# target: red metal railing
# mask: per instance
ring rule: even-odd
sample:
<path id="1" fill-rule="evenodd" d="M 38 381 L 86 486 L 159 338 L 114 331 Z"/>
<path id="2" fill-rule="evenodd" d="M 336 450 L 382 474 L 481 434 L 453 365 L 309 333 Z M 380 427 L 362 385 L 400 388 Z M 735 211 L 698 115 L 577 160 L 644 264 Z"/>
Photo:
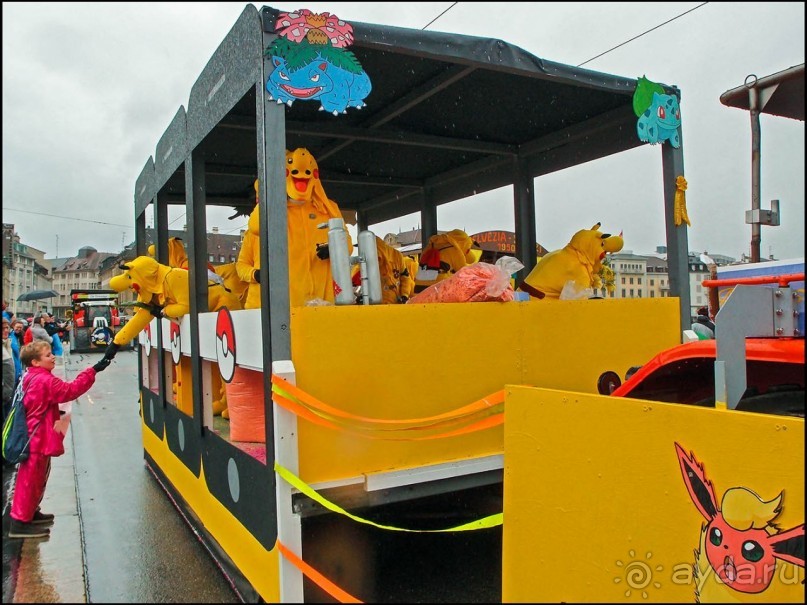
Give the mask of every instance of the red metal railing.
<path id="1" fill-rule="evenodd" d="M 755 285 L 772 283 L 776 283 L 781 287 L 786 287 L 790 283 L 796 281 L 804 281 L 805 273 L 796 273 L 794 274 L 787 274 L 776 276 L 763 276 L 727 279 L 715 279 L 703 280 L 702 285 L 705 287 L 713 287 L 743 285 Z"/>

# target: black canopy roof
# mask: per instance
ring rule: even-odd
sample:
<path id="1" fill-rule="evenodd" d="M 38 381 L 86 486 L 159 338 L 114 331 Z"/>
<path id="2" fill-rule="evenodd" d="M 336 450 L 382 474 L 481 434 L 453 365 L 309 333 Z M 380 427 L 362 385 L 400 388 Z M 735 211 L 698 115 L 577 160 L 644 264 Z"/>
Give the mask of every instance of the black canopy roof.
<path id="1" fill-rule="evenodd" d="M 266 177 L 264 197 L 269 210 L 265 227 L 270 245 L 285 241 L 285 188 L 283 175 L 284 149 L 307 148 L 317 160 L 326 194 L 344 209 L 357 211 L 359 228 L 420 211 L 424 238 L 438 231 L 436 206 L 512 184 L 515 212 L 516 253 L 528 272 L 535 263 L 535 211 L 533 178 L 646 144 L 638 139 L 633 101 L 638 79 L 606 74 L 546 60 L 502 40 L 351 21 L 355 41 L 349 48 L 373 84 L 362 110 L 351 108 L 336 116 L 320 110 L 317 102 L 295 101 L 291 107 L 271 101 L 264 85 L 274 67 L 264 51 L 277 38 L 275 23 L 281 10 L 264 6 L 259 11 L 249 3 L 209 61 L 191 90 L 187 111 L 181 106 L 136 181 L 135 201 L 138 242 L 145 241 L 144 210 L 157 200 L 155 227 L 167 238 L 165 204 L 186 204 L 189 227 L 188 244 L 204 236 L 204 227 L 196 224 L 197 210 L 209 206 L 234 206 L 247 215 L 254 205 L 253 179 Z M 683 173 L 683 149 L 661 144 L 664 202 L 671 294 L 680 298 L 681 318 L 689 316 L 686 228 L 673 225 L 675 178 Z M 186 166 L 193 165 L 194 193 L 186 196 Z M 283 264 L 275 254 L 272 275 L 283 282 Z M 681 95 L 676 87 L 660 84 L 668 94 Z M 285 314 L 272 310 L 274 318 Z"/>
<path id="2" fill-rule="evenodd" d="M 297 101 L 285 110 L 286 148 L 307 147 L 318 161 L 326 193 L 343 207 L 360 211 L 370 224 L 421 210 L 423 192 L 428 189 L 430 203 L 439 204 L 513 183 L 516 159 L 525 162 L 527 173 L 537 176 L 638 146 L 632 100 L 637 80 L 569 66 L 541 58 L 502 40 L 357 22 L 352 22 L 356 41 L 350 48 L 372 81 L 372 91 L 365 100 L 367 107 L 335 116 L 319 110 L 319 103 Z M 199 138 L 210 162 L 206 183 L 208 204 L 252 206 L 252 180 L 256 177 L 255 90 L 250 87 L 223 117 L 207 133 L 193 125 L 194 92 L 189 103 L 187 129 L 191 148 Z M 263 49 L 273 39 L 278 9 L 263 7 L 260 13 L 263 36 L 257 47 L 254 34 L 243 30 L 246 10 L 227 38 L 250 39 L 245 44 L 222 44 L 216 54 L 227 52 L 230 72 L 240 63 L 251 61 L 250 72 L 262 64 Z M 161 150 L 158 144 L 156 189 L 169 182 L 170 200 L 184 202 L 184 182 L 181 164 L 161 171 Z M 165 149 L 176 147 L 177 131 L 185 129 L 183 107 L 161 141 Z M 674 87 L 665 87 L 668 92 L 679 93 Z M 196 85 L 206 81 L 204 72 Z M 215 55 L 207 67 L 216 65 Z"/>

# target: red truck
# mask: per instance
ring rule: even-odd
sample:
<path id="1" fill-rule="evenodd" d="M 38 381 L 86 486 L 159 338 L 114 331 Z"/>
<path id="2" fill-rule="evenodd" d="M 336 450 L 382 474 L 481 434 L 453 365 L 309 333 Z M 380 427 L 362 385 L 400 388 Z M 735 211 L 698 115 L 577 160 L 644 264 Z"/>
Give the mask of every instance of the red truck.
<path id="1" fill-rule="evenodd" d="M 126 317 L 120 312 L 118 294 L 113 290 L 89 290 L 73 289 L 71 293 L 72 311 L 71 352 L 91 352 L 97 350 L 103 351 L 111 343 L 114 336 L 126 322 Z"/>

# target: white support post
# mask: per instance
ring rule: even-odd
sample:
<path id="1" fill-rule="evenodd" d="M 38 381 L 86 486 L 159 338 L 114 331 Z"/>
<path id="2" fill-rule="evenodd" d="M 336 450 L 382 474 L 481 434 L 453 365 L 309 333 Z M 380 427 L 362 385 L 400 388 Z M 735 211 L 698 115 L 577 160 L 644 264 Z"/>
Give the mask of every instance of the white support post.
<path id="1" fill-rule="evenodd" d="M 275 461 L 299 477 L 297 419 L 296 415 L 277 405 L 273 405 Z M 302 559 L 301 521 L 299 515 L 293 512 L 292 503 L 292 487 L 279 477 L 276 477 L 276 500 L 278 531 L 278 539 L 291 551 Z M 303 603 L 303 574 L 280 553 L 279 557 L 280 571 L 280 601 L 284 603 Z M 296 384 L 296 374 L 293 364 L 290 360 L 281 360 L 272 363 L 272 372 L 293 384 Z"/>

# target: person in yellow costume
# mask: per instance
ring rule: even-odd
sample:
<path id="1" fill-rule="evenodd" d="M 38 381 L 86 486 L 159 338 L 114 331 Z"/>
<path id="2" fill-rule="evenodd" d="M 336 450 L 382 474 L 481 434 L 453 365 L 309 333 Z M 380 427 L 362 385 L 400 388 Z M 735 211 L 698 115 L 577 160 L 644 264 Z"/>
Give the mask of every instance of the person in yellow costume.
<path id="1" fill-rule="evenodd" d="M 313 300 L 324 300 L 331 303 L 335 301 L 328 246 L 328 228 L 318 228 L 332 218 L 343 218 L 337 203 L 327 197 L 319 177 L 319 170 L 315 159 L 307 149 L 300 148 L 286 152 L 286 175 L 290 306 L 301 306 Z M 259 220 L 260 208 L 258 203 L 250 215 L 247 229 L 236 266 L 241 279 L 250 285 L 245 308 L 260 308 L 260 263 Z M 352 238 L 347 233 L 348 255 L 353 251 Z M 256 199 L 258 183 L 256 179 Z"/>
<path id="2" fill-rule="evenodd" d="M 298 148 L 293 151 L 286 151 L 286 175 L 290 303 L 291 307 L 304 305 L 310 301 L 320 299 L 333 303 L 335 299 L 328 247 L 328 228 L 320 229 L 319 224 L 327 223 L 330 218 L 343 218 L 337 203 L 327 197 L 320 179 L 318 164 L 307 148 Z M 347 233 L 348 255 L 353 251 L 352 238 Z"/>
<path id="3" fill-rule="evenodd" d="M 168 251 L 169 253 L 168 266 L 187 270 L 189 267 L 189 261 L 181 238 L 175 237 L 170 237 L 168 240 Z M 156 258 L 156 248 L 154 244 L 149 244 L 148 251 L 149 256 Z"/>
<path id="4" fill-rule="evenodd" d="M 397 249 L 388 245 L 380 237 L 376 236 L 376 244 L 382 292 L 382 304 L 390 304 L 405 303 L 411 295 L 413 284 L 409 270 L 404 257 Z"/>
<path id="5" fill-rule="evenodd" d="M 243 306 L 240 296 L 246 286 L 238 280 L 233 280 L 231 268 L 233 263 L 216 267 L 208 262 L 207 266 L 208 274 L 208 285 L 223 284 L 225 289 L 214 288 L 212 293 L 216 297 L 209 302 L 211 306 L 209 310 L 213 311 L 225 306 L 232 310 L 241 310 Z M 180 237 L 170 237 L 168 241 L 168 250 L 169 254 L 168 267 L 189 270 L 189 262 L 183 242 Z M 151 244 L 148 249 L 148 254 L 156 259 L 156 250 L 155 245 Z M 229 296 L 226 291 L 230 292 L 234 297 Z M 234 307 L 235 300 L 239 301 Z"/>
<path id="6" fill-rule="evenodd" d="M 221 279 L 223 284 L 238 300 L 240 304 L 239 309 L 243 309 L 246 302 L 249 284 L 243 281 L 238 274 L 236 266 L 236 261 L 224 264 L 215 266 L 215 272 Z"/>
<path id="7" fill-rule="evenodd" d="M 151 256 L 140 256 L 120 266 L 125 272 L 110 279 L 109 287 L 119 293 L 131 288 L 137 295 L 137 309 L 131 319 L 121 328 L 105 351 L 104 358 L 113 359 L 120 346 L 134 339 L 150 322 L 153 317 L 164 317 L 177 322 L 190 311 L 189 284 L 189 274 L 187 270 L 161 264 Z M 240 304 L 235 296 L 228 292 L 221 284 L 208 283 L 208 311 L 214 311 L 223 306 L 235 309 L 240 308 Z M 192 403 L 186 403 L 186 407 L 192 408 Z"/>
<path id="8" fill-rule="evenodd" d="M 622 237 L 600 232 L 600 223 L 596 223 L 591 229 L 584 229 L 575 233 L 568 244 L 561 249 L 553 251 L 543 256 L 518 288 L 529 294 L 532 300 L 547 299 L 558 299 L 566 284 L 571 281 L 578 292 L 587 288 L 598 289 L 602 286 L 600 274 L 602 263 L 607 253 L 620 251 L 624 243 Z"/>
<path id="9" fill-rule="evenodd" d="M 407 300 L 413 296 L 415 292 L 415 279 L 419 268 L 417 259 L 411 256 L 404 256 L 403 258 L 406 269 L 406 276 L 402 276 L 401 283 L 401 293 L 402 297 L 406 297 Z"/>
<path id="10" fill-rule="evenodd" d="M 477 252 L 479 247 L 466 232 L 459 229 L 455 229 L 448 232 L 432 236 L 420 256 L 418 273 L 415 278 L 415 292 L 419 292 L 431 285 L 448 278 L 463 267 L 477 262 L 480 256 Z"/>
<path id="11" fill-rule="evenodd" d="M 261 307 L 261 299 L 259 277 L 260 279 L 260 255 L 259 232 L 259 211 L 258 196 L 259 180 L 255 179 L 254 183 L 255 195 L 255 205 L 249 217 L 238 258 L 235 264 L 235 270 L 238 277 L 246 286 L 246 293 L 243 305 L 243 309 L 252 309 Z"/>
<path id="12" fill-rule="evenodd" d="M 208 262 L 209 310 L 214 311 L 225 306 L 233 310 L 243 309 L 243 303 L 239 296 L 227 283 L 223 276 L 219 274 L 219 267 L 214 267 Z M 172 237 L 168 239 L 169 267 L 189 270 L 189 260 L 182 240 L 178 237 Z M 219 393 L 219 397 L 212 402 L 213 415 L 220 415 L 224 418 L 228 418 L 227 411 L 226 393 L 220 375 L 216 372 L 212 373 L 213 391 Z M 156 246 L 152 243 L 147 250 L 149 255 L 156 258 Z M 178 387 L 176 376 L 172 386 L 174 394 L 177 395 Z M 231 279 L 230 283 L 236 288 L 240 287 L 241 281 Z M 223 271 L 227 271 L 227 267 L 231 267 L 234 263 L 221 266 Z M 212 287 L 216 284 L 224 284 L 224 289 Z M 184 370 L 180 367 L 177 375 L 181 375 Z"/>

